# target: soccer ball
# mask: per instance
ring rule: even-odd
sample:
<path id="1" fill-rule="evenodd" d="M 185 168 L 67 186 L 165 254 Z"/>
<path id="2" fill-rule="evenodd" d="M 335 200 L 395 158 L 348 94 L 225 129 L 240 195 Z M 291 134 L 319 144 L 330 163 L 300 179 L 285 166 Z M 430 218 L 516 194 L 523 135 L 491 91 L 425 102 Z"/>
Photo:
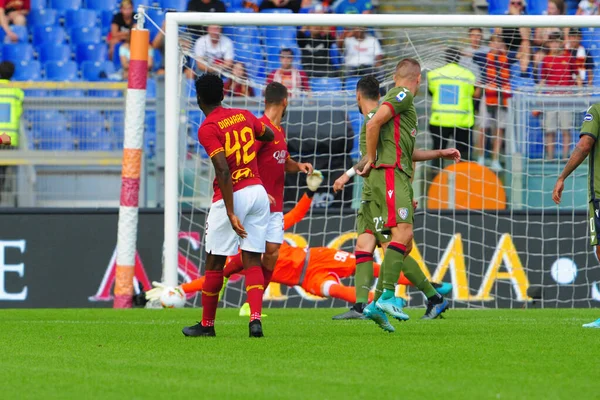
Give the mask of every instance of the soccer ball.
<path id="1" fill-rule="evenodd" d="M 163 308 L 184 308 L 186 299 L 185 294 L 179 287 L 166 287 L 160 297 L 160 303 Z"/>

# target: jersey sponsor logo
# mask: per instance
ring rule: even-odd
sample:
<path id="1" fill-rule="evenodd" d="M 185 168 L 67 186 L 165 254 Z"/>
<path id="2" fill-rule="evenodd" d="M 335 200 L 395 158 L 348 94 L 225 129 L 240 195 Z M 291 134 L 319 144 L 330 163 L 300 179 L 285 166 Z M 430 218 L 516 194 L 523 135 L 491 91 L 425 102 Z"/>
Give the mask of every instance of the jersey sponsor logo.
<path id="1" fill-rule="evenodd" d="M 254 176 L 250 168 L 243 168 L 234 171 L 231 176 L 232 176 L 233 185 L 241 180 L 249 178 Z"/>
<path id="2" fill-rule="evenodd" d="M 275 151 L 273 154 L 273 158 L 276 160 L 278 164 L 284 164 L 287 158 L 287 151 L 285 150 L 278 150 L 280 151 Z"/>
<path id="3" fill-rule="evenodd" d="M 401 92 L 396 95 L 396 100 L 399 102 L 403 101 L 406 96 L 406 93 L 405 92 Z"/>
<path id="4" fill-rule="evenodd" d="M 584 118 L 584 121 L 588 122 L 593 120 L 593 115 L 589 113 L 587 113 Z"/>
<path id="5" fill-rule="evenodd" d="M 394 193 L 394 191 L 392 190 L 388 190 L 387 194 L 391 199 Z"/>
<path id="6" fill-rule="evenodd" d="M 398 211 L 398 213 L 400 217 L 402 220 L 406 220 L 408 216 L 408 209 L 406 208 L 399 208 Z"/>

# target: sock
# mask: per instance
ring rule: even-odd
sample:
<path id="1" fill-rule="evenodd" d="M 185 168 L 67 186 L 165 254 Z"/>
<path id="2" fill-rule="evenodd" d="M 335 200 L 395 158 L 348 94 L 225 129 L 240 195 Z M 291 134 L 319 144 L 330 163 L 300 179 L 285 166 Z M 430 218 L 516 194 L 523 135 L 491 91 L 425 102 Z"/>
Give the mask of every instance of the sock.
<path id="1" fill-rule="evenodd" d="M 247 298 L 250 308 L 250 322 L 261 319 L 262 306 L 264 290 L 264 280 L 263 271 L 261 265 L 248 268 L 245 272 L 245 277 Z"/>
<path id="2" fill-rule="evenodd" d="M 203 309 L 202 314 L 202 325 L 206 327 L 209 326 L 214 326 L 215 319 L 218 302 L 218 296 L 223 284 L 223 271 L 207 271 L 205 277 L 202 293 L 202 305 Z"/>
<path id="3" fill-rule="evenodd" d="M 327 296 L 330 297 L 343 300 L 350 303 L 354 303 L 356 301 L 355 292 L 354 288 L 335 283 L 335 284 L 329 286 Z"/>
<path id="4" fill-rule="evenodd" d="M 395 242 L 391 242 L 388 247 L 385 253 L 385 256 L 382 268 L 383 286 L 384 290 L 393 292 L 400 275 L 400 273 L 403 269 L 403 263 L 405 256 L 406 246 L 400 243 Z"/>
<path id="5" fill-rule="evenodd" d="M 267 269 L 263 267 L 262 266 L 262 270 L 264 279 L 264 290 L 266 290 L 268 288 L 269 284 L 271 281 L 273 273 L 273 271 Z"/>
<path id="6" fill-rule="evenodd" d="M 425 294 L 427 298 L 433 297 L 438 293 L 428 280 L 416 261 L 412 257 L 408 256 L 404 261 L 403 266 L 403 272 L 407 279 L 409 279 L 414 285 L 416 287 Z"/>
<path id="7" fill-rule="evenodd" d="M 383 292 L 383 280 L 381 276 L 380 276 L 377 281 L 376 287 L 374 293 L 373 301 L 375 301 L 376 302 L 381 296 Z M 381 270 L 383 270 L 383 265 L 380 267 L 382 267 Z"/>
<path id="8" fill-rule="evenodd" d="M 238 273 L 240 273 L 243 269 L 243 265 L 242 260 L 241 253 L 238 253 L 237 255 L 230 257 L 227 263 L 223 272 L 224 277 L 228 278 L 232 275 Z"/>
<path id="9" fill-rule="evenodd" d="M 206 278 L 205 277 L 201 277 L 199 278 L 194 280 L 188 283 L 183 283 L 181 286 L 182 290 L 187 294 L 198 292 L 203 290 L 204 283 Z"/>
<path id="10" fill-rule="evenodd" d="M 356 302 L 361 303 L 366 303 L 368 300 L 368 296 L 372 285 L 373 275 L 373 254 L 368 252 L 356 251 L 355 253 L 356 257 L 355 288 Z"/>

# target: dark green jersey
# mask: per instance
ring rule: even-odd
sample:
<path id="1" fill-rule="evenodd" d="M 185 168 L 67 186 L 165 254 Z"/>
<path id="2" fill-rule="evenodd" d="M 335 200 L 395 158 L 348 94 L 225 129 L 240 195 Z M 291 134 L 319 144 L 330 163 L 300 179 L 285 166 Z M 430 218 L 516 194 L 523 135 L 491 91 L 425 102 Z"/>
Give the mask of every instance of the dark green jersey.
<path id="1" fill-rule="evenodd" d="M 590 201 L 596 199 L 600 199 L 600 143 L 599 139 L 600 131 L 600 102 L 591 106 L 587 111 L 581 128 L 580 135 L 587 135 L 595 139 L 595 143 L 589 157 L 589 171 L 588 175 L 589 183 L 589 191 Z"/>
<path id="2" fill-rule="evenodd" d="M 362 125 L 359 137 L 359 144 L 360 156 L 361 158 L 366 155 L 366 125 L 369 120 L 374 116 L 377 111 L 379 107 L 372 110 L 365 116 L 364 121 Z M 371 200 L 371 190 L 368 178 L 363 178 L 363 183 L 361 201 L 367 201 Z"/>
<path id="3" fill-rule="evenodd" d="M 406 87 L 395 87 L 390 90 L 383 99 L 382 106 L 388 106 L 391 110 L 394 116 L 385 125 L 381 127 L 379 142 L 377 148 L 377 158 L 375 164 L 375 168 L 388 167 L 398 167 L 404 171 L 410 178 L 413 174 L 412 155 L 414 150 L 417 124 L 417 114 L 413 102 L 413 95 Z"/>

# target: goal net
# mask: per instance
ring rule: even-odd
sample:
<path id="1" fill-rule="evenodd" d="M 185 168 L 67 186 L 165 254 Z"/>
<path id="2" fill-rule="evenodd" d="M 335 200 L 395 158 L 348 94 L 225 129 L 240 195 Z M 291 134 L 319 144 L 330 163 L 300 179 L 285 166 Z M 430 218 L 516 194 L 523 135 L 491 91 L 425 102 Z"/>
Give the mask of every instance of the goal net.
<path id="1" fill-rule="evenodd" d="M 453 283 L 453 290 L 449 297 L 457 307 L 590 307 L 600 302 L 600 268 L 588 243 L 587 162 L 568 179 L 560 208 L 552 202 L 552 188 L 575 144 L 588 107 L 596 101 L 600 79 L 599 21 L 585 17 L 565 17 L 415 16 L 381 15 L 369 16 L 269 13 L 202 14 L 168 13 L 166 28 L 166 101 L 165 254 L 164 281 L 173 285 L 203 276 L 205 224 L 212 193 L 213 173 L 210 160 L 198 142 L 197 131 L 204 118 L 196 103 L 193 79 L 206 70 L 220 74 L 226 81 L 225 106 L 245 108 L 260 116 L 265 108 L 261 92 L 270 80 L 282 81 L 290 90 L 290 103 L 283 121 L 290 154 L 295 160 L 312 163 L 325 177 L 305 218 L 285 233 L 286 243 L 292 246 L 329 247 L 354 252 L 356 212 L 360 204 L 361 182 L 357 177 L 340 193 L 333 193 L 332 182 L 359 159 L 358 136 L 363 117 L 357 108 L 355 90 L 359 78 L 370 73 L 380 80 L 382 94 L 395 85 L 391 77 L 398 61 L 408 56 L 419 60 L 423 71 L 421 88 L 414 100 L 419 122 L 417 148 L 456 147 L 462 151 L 463 163 L 435 162 L 417 163 L 413 186 L 419 205 L 415 217 L 415 249 L 412 254 L 432 281 Z M 314 296 L 301 281 L 292 287 L 273 281 L 265 294 L 266 307 L 320 307 L 345 306 L 345 301 Z M 285 209 L 290 211 L 306 190 L 305 174 L 286 176 Z M 240 274 L 228 282 L 222 305 L 238 307 L 245 301 L 243 278 Z M 423 304 L 423 297 L 413 289 L 398 286 L 397 290 L 413 307 Z M 345 285 L 353 286 L 353 276 L 338 276 Z M 190 296 L 189 304 L 200 305 L 200 296 Z M 322 279 L 337 279 L 333 264 L 331 274 Z M 375 259 L 380 263 L 382 254 L 378 249 Z"/>

